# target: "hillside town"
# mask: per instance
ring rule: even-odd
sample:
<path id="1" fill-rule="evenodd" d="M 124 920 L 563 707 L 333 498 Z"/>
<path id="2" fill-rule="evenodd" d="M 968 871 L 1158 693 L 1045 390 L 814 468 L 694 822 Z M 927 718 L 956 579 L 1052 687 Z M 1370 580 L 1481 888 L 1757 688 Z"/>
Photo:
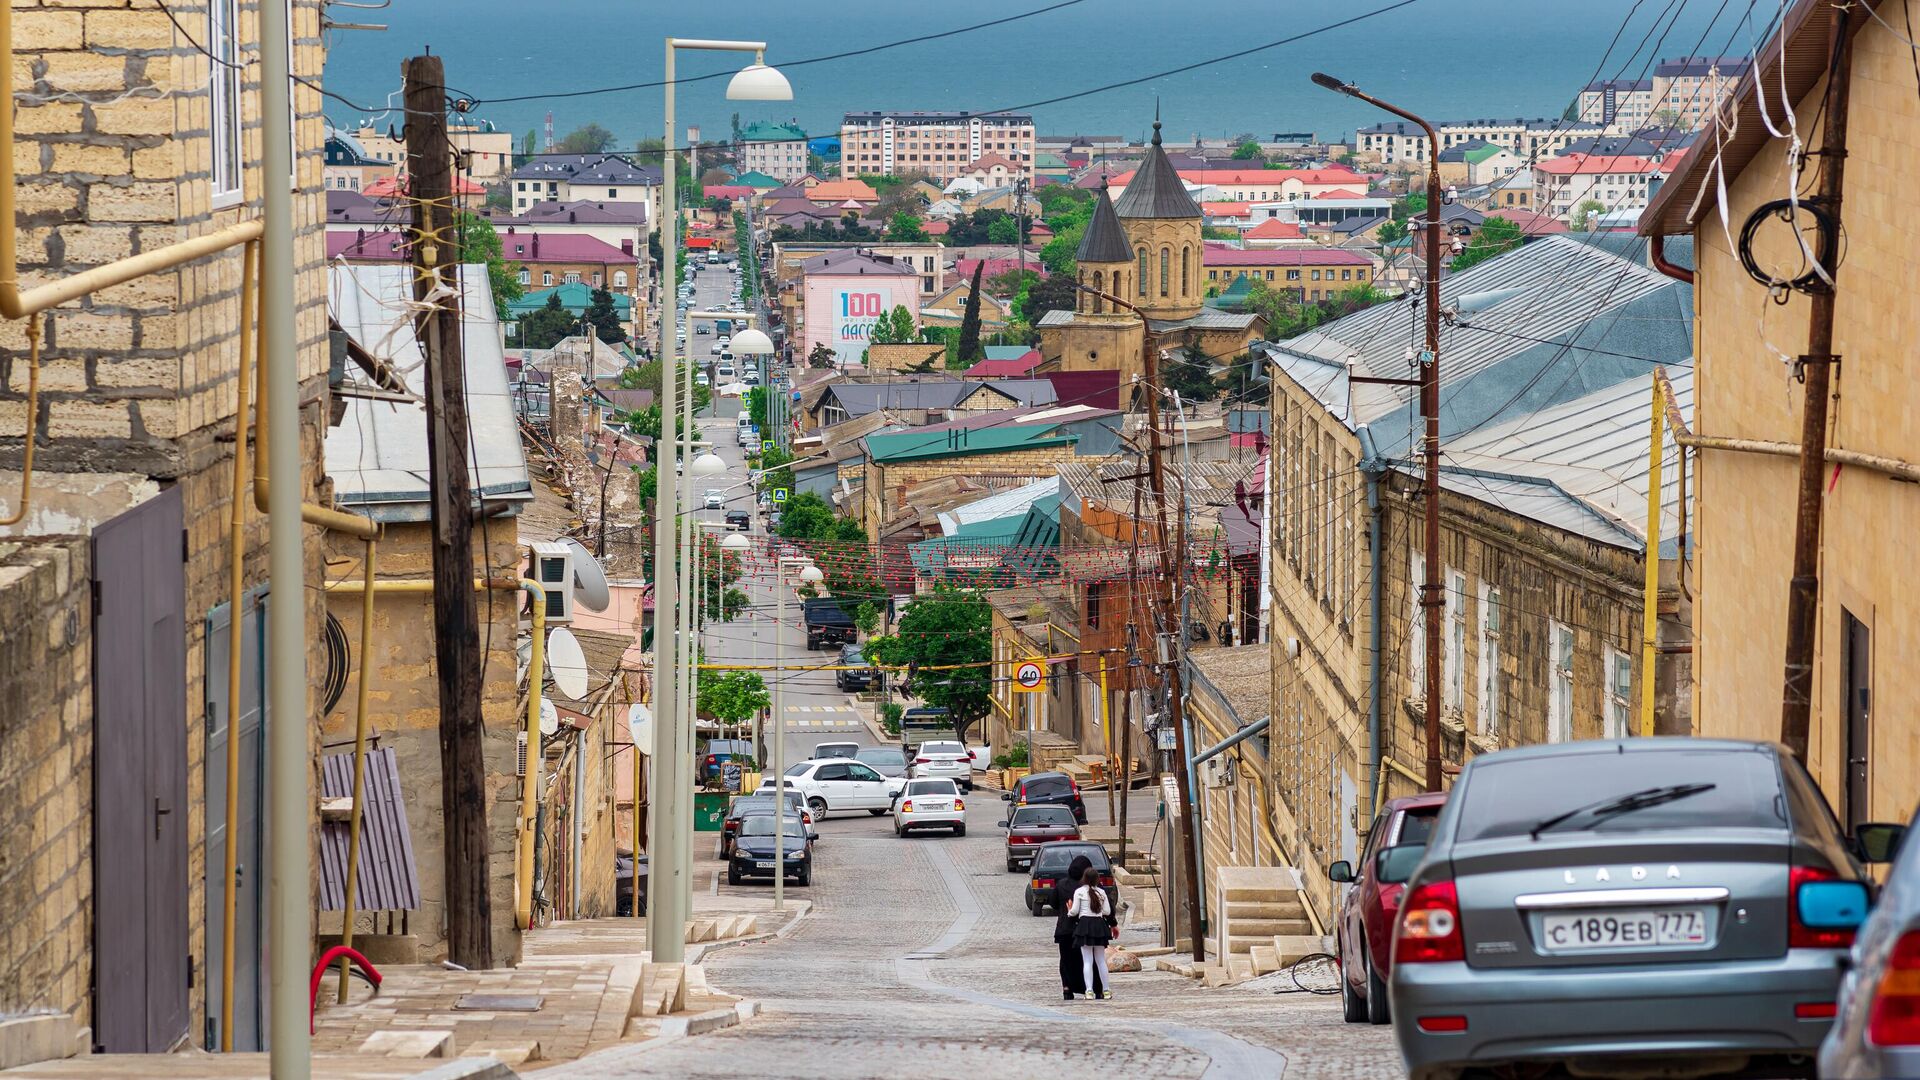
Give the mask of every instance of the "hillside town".
<path id="1" fill-rule="evenodd" d="M 507 130 L 482 64 L 420 47 L 386 101 L 357 101 L 327 75 L 374 4 L 11 0 L 0 20 L 14 57 L 0 297 L 0 1078 L 978 1076 L 1090 1071 L 1175 1077 L 1920 1076 L 1920 857 L 1900 844 L 1920 797 L 1903 681 L 1920 669 L 1920 599 L 1894 551 L 1920 522 L 1912 382 L 1895 378 L 1919 239 L 1898 193 L 1920 140 L 1920 60 L 1906 0 L 1783 0 L 1727 39 L 1641 41 L 1495 118 L 1429 116 L 1392 61 L 1323 75 L 1308 52 L 1275 51 L 1264 72 L 1377 117 L 1351 130 L 1220 133 L 1206 97 L 1168 93 L 1102 135 L 1059 130 L 1046 108 L 910 110 L 835 95 L 831 56 L 800 60 L 765 42 L 672 38 L 641 117 L 614 112 L 588 69 L 529 132 Z M 985 48 L 1020 21 L 946 13 L 954 38 Z"/>

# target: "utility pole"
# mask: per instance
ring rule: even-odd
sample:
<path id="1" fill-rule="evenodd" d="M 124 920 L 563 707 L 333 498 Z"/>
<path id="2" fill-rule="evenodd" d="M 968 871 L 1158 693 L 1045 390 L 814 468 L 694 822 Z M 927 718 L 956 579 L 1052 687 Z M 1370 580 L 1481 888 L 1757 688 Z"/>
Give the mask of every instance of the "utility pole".
<path id="1" fill-rule="evenodd" d="M 405 130 L 414 234 L 409 249 L 414 275 L 414 300 L 433 307 L 416 316 L 416 328 L 425 356 L 424 390 L 431 499 L 433 593 L 442 777 L 443 853 L 449 960 L 471 970 L 492 968 L 491 929 L 480 646 L 470 531 L 473 509 L 467 463 L 469 442 L 461 320 L 461 266 L 455 241 L 442 58 L 426 54 L 402 62 L 407 118 Z"/>
<path id="2" fill-rule="evenodd" d="M 1836 288 L 1824 279 L 1812 284 L 1807 353 L 1798 359 L 1805 387 L 1792 579 L 1789 588 L 1781 741 L 1804 762 L 1808 756 L 1813 662 L 1819 607 L 1819 561 L 1825 478 L 1825 462 L 1831 369 L 1841 358 L 1832 354 Z M 1853 44 L 1846 7 L 1836 7 L 1831 17 L 1835 47 L 1820 155 L 1820 187 L 1814 202 L 1830 216 L 1832 235 L 1840 234 Z M 1838 242 L 1823 242 L 1818 255 L 1829 275 L 1838 275 Z"/>

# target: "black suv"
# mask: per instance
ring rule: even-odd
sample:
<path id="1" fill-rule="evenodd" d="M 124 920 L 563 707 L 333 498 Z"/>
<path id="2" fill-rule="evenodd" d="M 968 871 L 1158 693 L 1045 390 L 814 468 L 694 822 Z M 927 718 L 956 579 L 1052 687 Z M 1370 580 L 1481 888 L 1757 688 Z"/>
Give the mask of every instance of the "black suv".
<path id="1" fill-rule="evenodd" d="M 837 687 L 842 690 L 867 690 L 877 684 L 878 671 L 867 666 L 860 645 L 846 645 L 841 648 L 837 663 L 843 667 L 835 672 Z"/>
<path id="2" fill-rule="evenodd" d="M 1086 808 L 1077 784 L 1063 772 L 1041 772 L 1031 774 L 1018 781 L 1012 790 L 1003 794 L 1003 800 L 1012 802 L 1015 807 L 1035 805 L 1056 805 L 1070 808 L 1077 823 L 1083 824 L 1087 822 Z"/>

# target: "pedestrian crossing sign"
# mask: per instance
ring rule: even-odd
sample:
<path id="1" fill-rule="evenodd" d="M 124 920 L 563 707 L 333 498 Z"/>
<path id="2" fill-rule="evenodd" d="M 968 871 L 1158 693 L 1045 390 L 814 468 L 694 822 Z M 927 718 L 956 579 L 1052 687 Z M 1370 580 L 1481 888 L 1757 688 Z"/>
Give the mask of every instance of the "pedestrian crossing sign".
<path id="1" fill-rule="evenodd" d="M 763 453 L 771 452 L 777 449 L 777 445 L 775 441 L 771 439 L 762 440 L 761 446 Z"/>
<path id="2" fill-rule="evenodd" d="M 772 501 L 775 503 L 782 503 L 788 500 L 788 488 L 774 488 L 772 494 Z"/>

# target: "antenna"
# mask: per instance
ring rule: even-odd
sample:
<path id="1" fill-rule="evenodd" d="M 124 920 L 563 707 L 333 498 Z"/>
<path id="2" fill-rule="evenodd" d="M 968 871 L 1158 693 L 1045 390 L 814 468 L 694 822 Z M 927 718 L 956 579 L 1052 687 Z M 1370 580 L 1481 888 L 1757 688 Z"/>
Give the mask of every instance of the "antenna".
<path id="1" fill-rule="evenodd" d="M 562 626 L 551 631 L 547 643 L 546 658 L 548 669 L 557 689 L 572 700 L 580 700 L 588 692 L 588 668 L 584 652 L 574 635 Z"/>
<path id="2" fill-rule="evenodd" d="M 573 581 L 571 586 L 575 601 L 589 610 L 596 612 L 605 612 L 610 605 L 610 589 L 603 570 L 586 547 L 571 537 L 563 537 L 560 542 L 572 552 Z"/>

